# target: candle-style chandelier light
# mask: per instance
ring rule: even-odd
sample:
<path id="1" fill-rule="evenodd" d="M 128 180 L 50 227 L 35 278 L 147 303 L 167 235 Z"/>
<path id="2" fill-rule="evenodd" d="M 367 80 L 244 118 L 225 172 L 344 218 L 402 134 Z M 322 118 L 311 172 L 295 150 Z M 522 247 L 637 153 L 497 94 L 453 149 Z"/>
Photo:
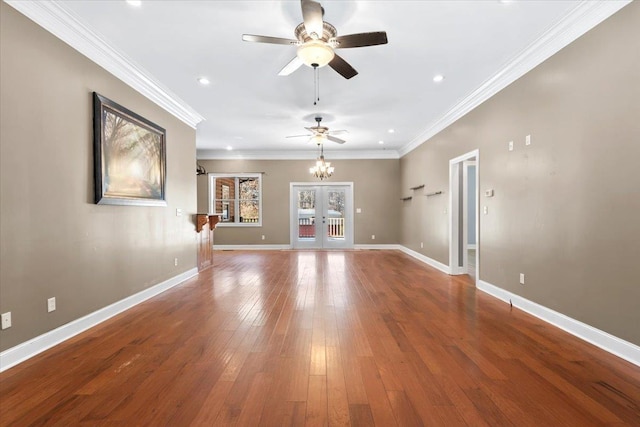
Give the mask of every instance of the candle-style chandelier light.
<path id="1" fill-rule="evenodd" d="M 323 151 L 323 144 L 318 144 L 320 148 L 320 155 L 317 160 L 315 165 L 309 169 L 310 173 L 315 177 L 321 180 L 331 177 L 334 171 L 334 167 L 332 167 L 330 162 L 325 162 Z"/>

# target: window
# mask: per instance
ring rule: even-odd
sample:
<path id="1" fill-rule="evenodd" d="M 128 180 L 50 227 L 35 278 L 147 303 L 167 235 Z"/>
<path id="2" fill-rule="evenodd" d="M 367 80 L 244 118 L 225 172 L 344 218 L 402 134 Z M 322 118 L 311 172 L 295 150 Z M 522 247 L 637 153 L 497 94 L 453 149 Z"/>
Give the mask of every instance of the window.
<path id="1" fill-rule="evenodd" d="M 216 214 L 220 215 L 222 221 L 218 224 L 236 225 L 261 226 L 261 174 L 217 174 L 213 173 L 209 175 L 209 211 Z"/>

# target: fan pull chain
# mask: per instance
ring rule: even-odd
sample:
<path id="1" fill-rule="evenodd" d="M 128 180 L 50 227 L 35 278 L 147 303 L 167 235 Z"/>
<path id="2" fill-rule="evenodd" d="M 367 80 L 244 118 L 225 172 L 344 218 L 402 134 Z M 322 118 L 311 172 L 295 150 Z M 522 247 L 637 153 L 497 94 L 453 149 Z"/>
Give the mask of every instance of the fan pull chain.
<path id="1" fill-rule="evenodd" d="M 314 72 L 314 105 L 318 105 L 316 103 L 320 101 L 319 94 L 319 73 L 317 64 L 313 64 Z"/>

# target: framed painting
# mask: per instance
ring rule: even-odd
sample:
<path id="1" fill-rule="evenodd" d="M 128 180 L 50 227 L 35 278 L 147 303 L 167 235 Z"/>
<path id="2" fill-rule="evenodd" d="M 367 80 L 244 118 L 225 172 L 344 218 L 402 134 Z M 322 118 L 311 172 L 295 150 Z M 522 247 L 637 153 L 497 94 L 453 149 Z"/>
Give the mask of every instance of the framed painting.
<path id="1" fill-rule="evenodd" d="M 162 206 L 167 206 L 165 195 L 166 183 L 166 130 L 105 97 L 93 92 L 94 112 L 94 144 L 95 204 Z"/>

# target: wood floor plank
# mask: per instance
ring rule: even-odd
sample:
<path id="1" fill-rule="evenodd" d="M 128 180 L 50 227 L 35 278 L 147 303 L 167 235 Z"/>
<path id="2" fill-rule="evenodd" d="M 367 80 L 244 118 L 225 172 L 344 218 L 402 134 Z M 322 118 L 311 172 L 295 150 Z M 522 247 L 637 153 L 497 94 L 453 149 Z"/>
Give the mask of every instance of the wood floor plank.
<path id="1" fill-rule="evenodd" d="M 395 426 L 396 422 L 390 402 L 375 362 L 372 357 L 359 357 L 361 372 L 366 391 L 369 404 L 375 424 L 377 425 L 384 426 Z"/>
<path id="2" fill-rule="evenodd" d="M 328 417 L 328 422 L 330 426 L 346 426 L 350 424 L 348 398 L 342 359 L 338 347 L 326 347 L 327 375 L 327 395 Z"/>
<path id="3" fill-rule="evenodd" d="M 640 426 L 640 368 L 603 351 L 477 290 L 468 276 L 448 276 L 396 250 L 292 251 L 214 251 L 214 266 L 199 275 L 19 365 L 0 374 L 0 426 L 125 426 L 132 425 L 211 426 L 215 425 L 268 426 L 328 425 L 333 426 L 533 426 Z"/>
<path id="4" fill-rule="evenodd" d="M 407 397 L 404 391 L 390 390 L 388 393 L 389 400 L 396 420 L 396 424 L 403 427 L 422 426 L 424 425 L 419 415 L 417 414 L 410 401 Z"/>
<path id="5" fill-rule="evenodd" d="M 328 425 L 327 385 L 326 375 L 311 375 L 309 379 L 309 385 L 307 397 L 307 401 L 305 423 L 306 426 L 324 426 Z"/>
<path id="6" fill-rule="evenodd" d="M 350 413 L 351 425 L 357 427 L 361 426 L 366 427 L 375 425 L 375 424 L 371 410 L 368 404 L 350 404 L 349 407 Z"/>

